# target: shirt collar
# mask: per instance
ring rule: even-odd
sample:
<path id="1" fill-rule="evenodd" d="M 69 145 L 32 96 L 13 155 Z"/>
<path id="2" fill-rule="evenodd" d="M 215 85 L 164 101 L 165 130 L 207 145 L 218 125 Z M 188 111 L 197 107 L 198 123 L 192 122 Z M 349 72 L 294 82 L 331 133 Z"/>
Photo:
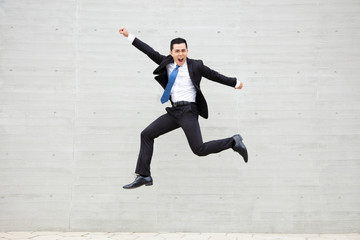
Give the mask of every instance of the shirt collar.
<path id="1" fill-rule="evenodd" d="M 185 63 L 181 66 L 178 68 L 187 68 L 187 60 L 185 60 Z M 175 61 L 173 61 L 174 66 L 176 67 L 176 65 L 177 65 Z"/>

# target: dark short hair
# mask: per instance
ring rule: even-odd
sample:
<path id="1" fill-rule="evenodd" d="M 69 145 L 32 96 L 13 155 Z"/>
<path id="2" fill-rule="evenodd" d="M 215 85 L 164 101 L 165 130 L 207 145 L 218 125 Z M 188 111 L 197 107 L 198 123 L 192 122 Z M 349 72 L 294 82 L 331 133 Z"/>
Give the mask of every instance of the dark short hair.
<path id="1" fill-rule="evenodd" d="M 174 44 L 178 44 L 185 43 L 187 49 L 187 43 L 185 39 L 181 38 L 176 38 L 172 40 L 170 44 L 170 49 L 172 52 L 173 46 Z"/>

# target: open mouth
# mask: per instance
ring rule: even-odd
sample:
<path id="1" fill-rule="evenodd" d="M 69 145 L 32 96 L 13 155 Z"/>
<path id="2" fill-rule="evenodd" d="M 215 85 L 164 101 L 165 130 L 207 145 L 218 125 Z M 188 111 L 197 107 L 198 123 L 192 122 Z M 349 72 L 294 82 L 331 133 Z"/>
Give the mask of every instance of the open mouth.
<path id="1" fill-rule="evenodd" d="M 178 58 L 179 63 L 183 63 L 184 62 L 184 58 Z"/>

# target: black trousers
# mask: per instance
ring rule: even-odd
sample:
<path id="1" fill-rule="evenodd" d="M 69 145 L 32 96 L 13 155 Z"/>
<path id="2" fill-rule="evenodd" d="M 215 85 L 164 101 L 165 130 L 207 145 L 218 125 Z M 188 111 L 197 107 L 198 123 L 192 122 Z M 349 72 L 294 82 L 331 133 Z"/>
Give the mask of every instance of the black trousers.
<path id="1" fill-rule="evenodd" d="M 227 149 L 232 148 L 234 139 L 232 137 L 219 140 L 210 141 L 205 143 L 203 142 L 200 128 L 198 120 L 199 115 L 195 102 L 187 105 L 176 107 L 166 108 L 167 113 L 161 116 L 153 122 L 141 132 L 141 141 L 140 150 L 137 162 L 135 173 L 146 176 L 151 176 L 150 167 L 153 151 L 154 139 L 164 134 L 181 127 L 185 134 L 192 151 L 199 156 L 205 156 L 212 153 L 217 153 Z"/>

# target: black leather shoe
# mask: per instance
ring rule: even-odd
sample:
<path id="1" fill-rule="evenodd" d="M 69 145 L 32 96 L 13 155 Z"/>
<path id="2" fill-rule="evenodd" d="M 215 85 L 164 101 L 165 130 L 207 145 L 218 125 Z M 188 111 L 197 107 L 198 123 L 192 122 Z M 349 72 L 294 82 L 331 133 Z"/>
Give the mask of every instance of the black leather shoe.
<path id="1" fill-rule="evenodd" d="M 151 176 L 145 177 L 138 175 L 135 180 L 131 183 L 122 187 L 125 189 L 133 189 L 139 187 L 143 185 L 148 186 L 153 185 L 153 180 Z"/>
<path id="2" fill-rule="evenodd" d="M 243 142 L 241 141 L 243 140 L 241 136 L 238 134 L 236 135 L 234 135 L 233 138 L 235 142 L 234 147 L 233 145 L 233 150 L 237 152 L 243 157 L 245 162 L 247 163 L 248 161 L 248 155 L 247 150 Z"/>

